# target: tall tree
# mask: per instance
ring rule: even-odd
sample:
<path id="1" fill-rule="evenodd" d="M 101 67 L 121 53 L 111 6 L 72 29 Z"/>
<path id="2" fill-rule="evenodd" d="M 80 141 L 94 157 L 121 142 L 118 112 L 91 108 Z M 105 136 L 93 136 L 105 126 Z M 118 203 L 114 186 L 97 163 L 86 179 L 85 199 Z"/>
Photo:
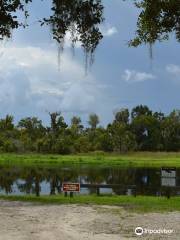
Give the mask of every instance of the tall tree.
<path id="1" fill-rule="evenodd" d="M 133 119 L 142 115 L 145 116 L 150 116 L 152 115 L 152 111 L 147 107 L 149 106 L 143 105 L 140 105 L 136 106 L 136 107 L 132 109 L 131 115 L 132 119 Z"/>
<path id="2" fill-rule="evenodd" d="M 127 109 L 121 109 L 115 113 L 115 121 L 118 122 L 124 123 L 127 124 L 129 123 L 129 110 Z"/>
<path id="3" fill-rule="evenodd" d="M 164 148 L 167 151 L 176 151 L 180 150 L 180 110 L 175 110 L 171 112 L 169 116 L 166 117 L 163 121 L 161 126 Z"/>
<path id="4" fill-rule="evenodd" d="M 93 131 L 94 130 L 96 129 L 98 124 L 99 124 L 100 120 L 99 122 L 99 118 L 97 114 L 90 114 L 89 117 L 88 123 Z"/>

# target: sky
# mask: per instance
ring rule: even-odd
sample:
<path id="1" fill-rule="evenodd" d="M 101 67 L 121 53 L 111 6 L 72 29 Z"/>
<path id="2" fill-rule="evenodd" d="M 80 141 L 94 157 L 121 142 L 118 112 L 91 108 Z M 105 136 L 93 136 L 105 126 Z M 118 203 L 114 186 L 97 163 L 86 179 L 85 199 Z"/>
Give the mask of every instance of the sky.
<path id="1" fill-rule="evenodd" d="M 81 117 L 84 124 L 86 124 L 90 113 L 96 113 L 100 116 L 101 125 L 105 125 L 113 119 L 113 115 L 118 109 L 125 108 L 131 109 L 140 104 L 147 105 L 154 111 L 161 111 L 167 114 L 173 110 L 180 108 L 180 64 L 179 60 L 180 52 L 180 44 L 178 44 L 172 34 L 170 40 L 162 43 L 156 43 L 153 47 L 153 60 L 150 59 L 148 46 L 143 46 L 136 48 L 129 48 L 127 45 L 128 40 L 132 39 L 136 30 L 137 10 L 130 1 L 112 0 L 114 1 L 104 0 L 103 2 L 105 7 L 104 11 L 105 21 L 100 27 L 104 37 L 97 49 L 95 55 L 95 61 L 92 67 L 86 76 L 84 65 L 84 56 L 81 48 L 78 43 L 75 52 L 75 56 L 72 55 L 69 38 L 67 35 L 66 39 L 65 48 L 61 58 L 60 68 L 58 65 L 58 46 L 52 39 L 51 33 L 49 27 L 40 27 L 36 20 L 49 14 L 50 1 L 42 4 L 41 1 L 36 1 L 28 7 L 32 15 L 27 22 L 31 25 L 28 29 L 19 29 L 13 32 L 12 40 L 0 42 L 0 118 L 3 118 L 6 114 L 10 114 L 14 116 L 16 122 L 25 117 L 36 116 L 41 119 L 45 124 L 49 122 L 48 112 L 57 111 L 61 111 L 68 123 L 73 115 L 77 115 Z"/>

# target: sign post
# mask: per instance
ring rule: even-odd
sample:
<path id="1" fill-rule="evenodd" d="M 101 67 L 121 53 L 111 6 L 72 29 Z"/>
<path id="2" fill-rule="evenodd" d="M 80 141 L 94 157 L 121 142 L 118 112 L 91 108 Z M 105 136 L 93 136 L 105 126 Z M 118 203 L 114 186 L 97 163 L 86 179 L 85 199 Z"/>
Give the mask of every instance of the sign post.
<path id="1" fill-rule="evenodd" d="M 63 183 L 62 186 L 63 191 L 65 194 L 66 197 L 68 192 L 70 193 L 70 197 L 73 197 L 73 193 L 76 192 L 78 192 L 79 194 L 80 190 L 80 183 Z"/>

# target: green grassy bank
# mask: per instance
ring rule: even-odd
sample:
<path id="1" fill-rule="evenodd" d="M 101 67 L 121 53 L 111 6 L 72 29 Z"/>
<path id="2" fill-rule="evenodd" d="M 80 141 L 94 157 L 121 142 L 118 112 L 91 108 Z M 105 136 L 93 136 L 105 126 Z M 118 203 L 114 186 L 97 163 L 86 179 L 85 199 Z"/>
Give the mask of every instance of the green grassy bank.
<path id="1" fill-rule="evenodd" d="M 173 197 L 169 199 L 162 197 L 139 196 L 135 197 L 131 196 L 106 196 L 86 195 L 74 196 L 73 198 L 67 197 L 62 196 L 64 195 L 50 196 L 43 196 L 37 197 L 32 195 L 24 196 L 1 196 L 0 194 L 0 199 L 12 201 L 20 201 L 37 203 L 44 204 L 85 204 L 119 206 L 120 206 L 124 208 L 128 211 L 141 212 L 163 212 L 176 211 L 180 211 L 180 197 Z"/>
<path id="2" fill-rule="evenodd" d="M 145 153 L 133 153 L 117 155 L 118 154 L 112 154 L 94 153 L 79 155 L 66 155 L 68 156 L 60 155 L 52 155 L 46 154 L 48 155 L 34 154 L 0 154 L 0 164 L 5 164 L 26 165 L 45 164 L 49 165 L 54 164 L 62 165 L 77 164 L 88 164 L 93 165 L 110 166 L 133 167 L 160 167 L 165 166 L 176 167 L 180 167 L 180 153 L 155 153 L 147 152 Z"/>

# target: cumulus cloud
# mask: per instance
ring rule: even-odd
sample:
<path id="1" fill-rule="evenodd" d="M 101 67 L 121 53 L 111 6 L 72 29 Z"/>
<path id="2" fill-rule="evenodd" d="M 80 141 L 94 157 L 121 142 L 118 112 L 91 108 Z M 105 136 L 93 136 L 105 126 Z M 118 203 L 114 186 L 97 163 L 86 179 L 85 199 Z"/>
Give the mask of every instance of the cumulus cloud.
<path id="1" fill-rule="evenodd" d="M 122 77 L 123 80 L 130 83 L 139 82 L 143 82 L 147 80 L 153 79 L 156 77 L 152 74 L 144 72 L 140 72 L 133 70 L 126 69 L 123 74 Z"/>
<path id="2" fill-rule="evenodd" d="M 180 75 L 180 66 L 172 64 L 170 64 L 166 66 L 166 70 L 167 72 L 175 75 L 178 76 Z"/>
<path id="3" fill-rule="evenodd" d="M 106 25 L 102 25 L 100 28 L 101 33 L 102 31 L 103 36 L 108 37 L 110 37 L 115 34 L 119 32 L 118 31 L 116 27 L 114 26 L 112 26 L 108 24 Z"/>
<path id="4" fill-rule="evenodd" d="M 39 112 L 52 111 L 59 110 L 68 112 L 69 111 L 75 112 L 80 111 L 87 112 L 91 112 L 94 107 L 96 102 L 96 97 L 100 96 L 100 91 L 98 83 L 91 73 L 85 77 L 84 67 L 67 54 L 63 54 L 61 59 L 60 72 L 58 69 L 57 52 L 54 50 L 46 50 L 35 47 L 22 47 L 10 46 L 12 47 L 0 48 L 3 53 L 0 58 L 0 94 L 1 112 L 8 113 L 21 113 L 25 116 L 38 113 Z"/>
<path id="5" fill-rule="evenodd" d="M 64 41 L 65 39 L 64 43 L 64 47 L 67 48 L 72 48 L 72 35 L 70 31 L 69 30 L 66 34 L 65 38 Z M 74 46 L 76 48 L 81 48 L 82 43 L 79 41 L 80 40 L 77 40 Z M 79 39 L 79 37 L 77 33 L 75 31 L 74 35 L 75 35 L 77 39 Z"/>

